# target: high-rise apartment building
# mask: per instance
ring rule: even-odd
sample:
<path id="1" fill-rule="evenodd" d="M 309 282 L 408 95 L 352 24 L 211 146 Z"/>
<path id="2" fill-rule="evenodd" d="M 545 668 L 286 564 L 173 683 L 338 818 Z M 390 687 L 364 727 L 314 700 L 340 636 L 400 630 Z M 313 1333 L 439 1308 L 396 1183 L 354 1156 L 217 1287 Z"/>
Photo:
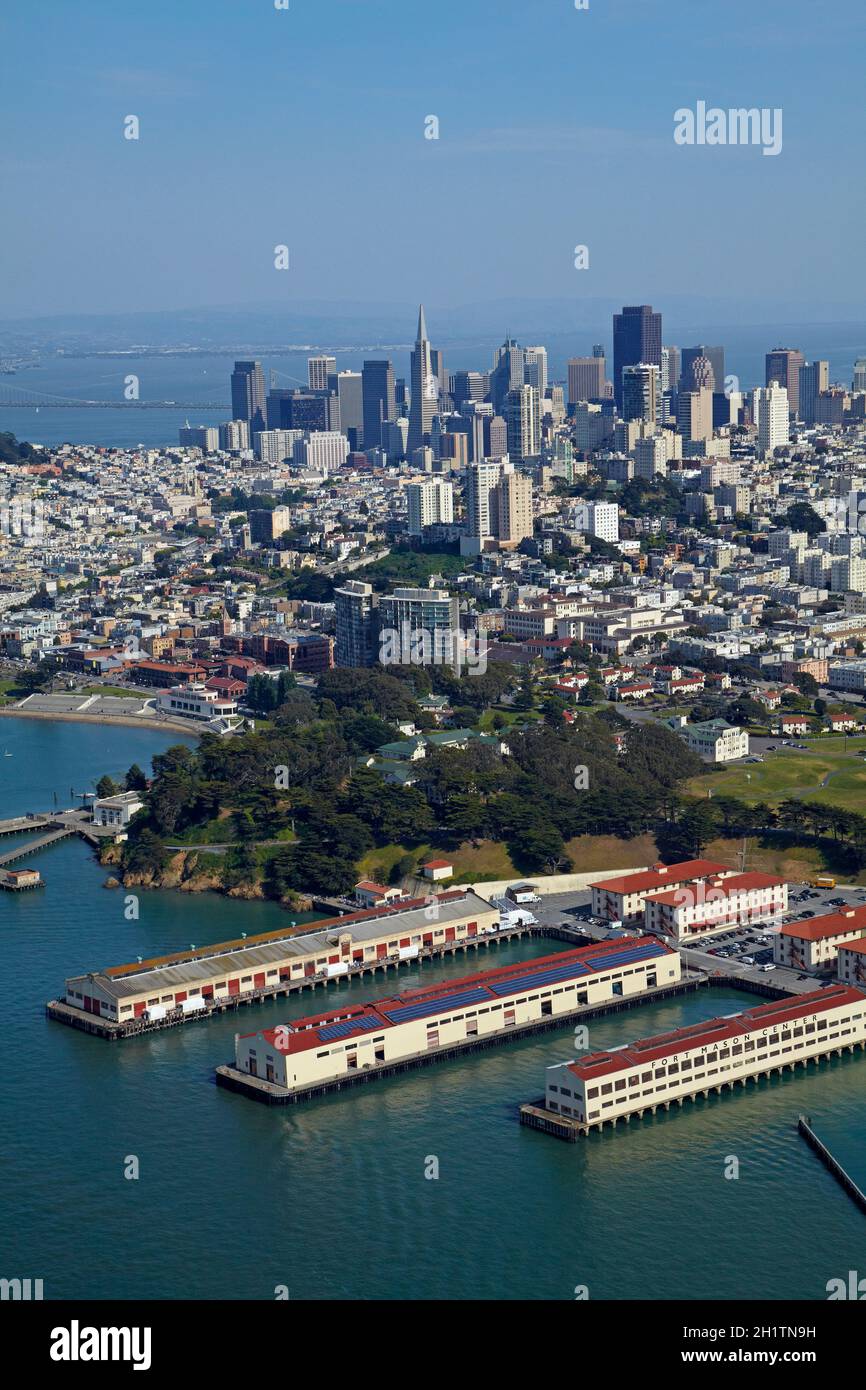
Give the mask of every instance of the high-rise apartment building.
<path id="1" fill-rule="evenodd" d="M 713 429 L 713 392 L 705 387 L 695 391 L 680 391 L 677 400 L 677 430 L 685 441 L 704 442 L 712 439 Z"/>
<path id="2" fill-rule="evenodd" d="M 527 475 L 517 471 L 507 471 L 502 474 L 495 490 L 495 532 L 501 544 L 514 546 L 533 535 L 532 481 Z"/>
<path id="3" fill-rule="evenodd" d="M 420 536 L 426 527 L 436 524 L 451 524 L 454 518 L 453 495 L 453 484 L 442 478 L 432 478 L 422 482 L 412 483 L 407 486 L 408 534 L 414 536 Z"/>
<path id="4" fill-rule="evenodd" d="M 755 389 L 752 394 L 752 405 L 753 419 L 758 429 L 758 449 L 765 454 L 771 453 L 774 449 L 787 443 L 789 439 L 789 404 L 787 391 L 774 381 L 768 387 Z"/>
<path id="5" fill-rule="evenodd" d="M 347 668 L 372 666 L 376 662 L 378 633 L 378 598 L 370 584 L 362 581 L 349 580 L 334 593 L 336 627 L 335 664 L 339 667 Z"/>
<path id="6" fill-rule="evenodd" d="M 466 527 L 468 536 L 479 542 L 494 535 L 496 522 L 495 497 L 491 504 L 491 496 L 497 486 L 502 470 L 501 464 L 497 462 L 480 462 L 472 465 L 467 471 L 465 493 L 466 517 Z"/>
<path id="7" fill-rule="evenodd" d="M 641 363 L 623 367 L 623 391 L 622 414 L 624 420 L 638 420 L 655 425 L 659 388 L 659 367 L 651 364 Z"/>
<path id="8" fill-rule="evenodd" d="M 505 399 L 504 412 L 507 428 L 507 440 L 509 457 L 517 459 L 523 459 L 537 456 L 540 450 L 540 400 L 538 391 L 534 386 L 524 385 L 509 392 Z"/>

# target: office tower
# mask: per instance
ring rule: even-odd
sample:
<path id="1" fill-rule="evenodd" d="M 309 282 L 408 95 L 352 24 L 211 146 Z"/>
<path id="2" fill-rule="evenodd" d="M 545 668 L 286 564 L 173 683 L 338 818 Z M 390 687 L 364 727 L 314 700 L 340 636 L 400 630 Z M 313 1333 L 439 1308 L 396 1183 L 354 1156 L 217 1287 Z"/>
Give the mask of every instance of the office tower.
<path id="1" fill-rule="evenodd" d="M 391 360 L 366 360 L 363 365 L 362 376 L 363 430 L 365 450 L 381 445 L 381 426 L 383 422 L 397 418 L 394 374 Z"/>
<path id="2" fill-rule="evenodd" d="M 539 394 L 535 387 L 525 385 L 509 392 L 506 398 L 504 412 L 507 428 L 507 447 L 510 458 L 523 459 L 536 456 L 540 450 L 540 411 Z"/>
<path id="3" fill-rule="evenodd" d="M 442 460 L 448 460 L 453 468 L 465 468 L 469 462 L 469 437 L 466 432 L 449 430 L 440 435 L 438 441 L 438 457 Z"/>
<path id="4" fill-rule="evenodd" d="M 487 374 L 473 371 L 459 371 L 450 378 L 450 391 L 456 407 L 460 409 L 464 402 L 470 401 L 483 402 L 488 390 L 489 379 Z"/>
<path id="5" fill-rule="evenodd" d="M 501 544 L 518 545 L 523 539 L 532 538 L 533 531 L 532 481 L 528 475 L 515 471 L 502 473 L 495 490 L 495 518 L 491 516 L 491 522 L 495 521 L 495 532 Z"/>
<path id="6" fill-rule="evenodd" d="M 575 512 L 575 529 L 609 543 L 616 543 L 619 539 L 619 509 L 617 503 L 593 502 L 586 502 L 578 505 Z"/>
<path id="7" fill-rule="evenodd" d="M 693 391 L 679 391 L 677 403 L 677 429 L 685 441 L 704 442 L 712 439 L 713 423 L 713 392 L 705 388 Z"/>
<path id="8" fill-rule="evenodd" d="M 847 397 L 843 388 L 833 387 L 819 393 L 816 404 L 815 421 L 818 425 L 841 426 L 844 422 Z"/>
<path id="9" fill-rule="evenodd" d="M 825 360 L 816 360 L 815 362 L 803 365 L 800 369 L 799 380 L 799 416 L 805 424 L 811 425 L 817 422 L 817 404 L 820 393 L 827 390 L 829 385 L 829 363 Z"/>
<path id="10" fill-rule="evenodd" d="M 499 414 L 509 391 L 517 389 L 524 384 L 524 351 L 514 340 L 507 338 L 502 346 L 496 350 L 493 369 L 490 375 L 490 396 L 495 409 Z"/>
<path id="11" fill-rule="evenodd" d="M 768 386 L 774 381 L 787 390 L 790 412 L 792 417 L 798 418 L 800 403 L 800 372 L 805 360 L 801 351 L 782 348 L 769 351 L 765 357 L 765 385 Z"/>
<path id="12" fill-rule="evenodd" d="M 267 430 L 278 430 L 287 428 L 291 413 L 288 403 L 294 392 L 294 388 L 273 388 L 267 393 L 266 404 L 266 418 Z"/>
<path id="13" fill-rule="evenodd" d="M 661 358 L 660 387 L 662 393 L 677 390 L 681 372 L 681 362 L 680 351 L 677 346 L 670 345 L 662 348 Z"/>
<path id="14" fill-rule="evenodd" d="M 242 420 L 233 420 L 220 424 L 219 429 L 219 448 L 227 451 L 238 452 L 250 448 L 250 441 L 249 426 L 247 422 Z"/>
<path id="15" fill-rule="evenodd" d="M 452 523 L 454 518 L 453 499 L 453 483 L 440 478 L 432 478 L 427 481 L 409 484 L 406 490 L 408 515 L 408 534 L 414 536 L 421 535 L 425 527 L 441 523 Z"/>
<path id="16" fill-rule="evenodd" d="M 622 312 L 613 316 L 613 344 L 614 396 L 618 410 L 622 410 L 623 389 L 622 374 L 625 366 L 643 363 L 660 366 L 662 341 L 662 317 L 660 313 L 654 313 L 650 305 L 624 306 Z"/>
<path id="17" fill-rule="evenodd" d="M 395 385 L 395 398 L 397 415 L 405 415 L 408 419 L 409 407 L 409 394 L 407 388 L 406 382 L 404 378 L 397 378 Z"/>
<path id="18" fill-rule="evenodd" d="M 443 350 L 430 347 L 430 353 L 431 369 L 439 384 L 440 391 L 439 392 L 440 396 L 444 396 L 448 394 L 449 381 L 445 370 L 444 355 Z"/>
<path id="19" fill-rule="evenodd" d="M 640 363 L 624 367 L 623 372 L 623 393 L 622 416 L 625 421 L 638 420 L 655 425 L 657 401 L 659 386 L 659 367 L 651 364 Z"/>
<path id="20" fill-rule="evenodd" d="M 498 414 L 491 417 L 489 431 L 488 457 L 493 460 L 500 460 L 506 457 L 508 453 L 508 427 L 504 418 Z"/>
<path id="21" fill-rule="evenodd" d="M 465 403 L 464 414 L 468 426 L 469 448 L 469 462 L 479 462 L 488 457 L 490 444 L 490 427 L 493 416 L 493 407 L 489 402 L 474 401 Z"/>
<path id="22" fill-rule="evenodd" d="M 423 304 L 419 309 L 416 342 L 411 355 L 411 396 L 410 403 L 408 448 L 410 452 L 416 448 L 429 444 L 433 418 L 437 410 L 440 391 L 440 382 L 433 370 L 430 345 L 427 334 Z"/>
<path id="23" fill-rule="evenodd" d="M 363 398 L 361 373 L 349 371 L 329 375 L 327 386 L 330 392 L 336 395 L 339 403 L 340 427 L 349 439 L 351 448 L 358 451 L 363 445 Z"/>
<path id="24" fill-rule="evenodd" d="M 452 651 L 455 634 L 460 632 L 458 600 L 446 591 L 427 588 L 400 587 L 379 599 L 380 660 L 387 660 L 386 653 L 401 655 L 404 665 L 411 661 L 413 652 L 424 652 L 427 662 L 447 662 Z M 412 639 L 415 634 L 423 634 L 423 643 L 417 645 Z"/>
<path id="25" fill-rule="evenodd" d="M 524 383 L 536 388 L 542 400 L 546 394 L 548 381 L 548 362 L 547 351 L 544 346 L 525 347 L 524 354 Z"/>
<path id="26" fill-rule="evenodd" d="M 385 451 L 389 460 L 402 460 L 407 456 L 408 448 L 409 420 L 404 416 L 399 416 L 396 420 L 384 422 L 381 427 L 382 437 L 382 447 Z"/>
<path id="27" fill-rule="evenodd" d="M 234 419 L 248 421 L 251 435 L 267 428 L 266 409 L 266 394 L 264 373 L 260 361 L 236 361 L 231 378 L 232 415 Z"/>
<path id="28" fill-rule="evenodd" d="M 281 506 L 273 509 L 251 510 L 249 516 L 251 539 L 254 543 L 265 544 L 271 544 L 291 528 L 291 515 L 289 507 Z"/>
<path id="29" fill-rule="evenodd" d="M 334 592 L 336 633 L 335 648 L 335 665 L 342 668 L 368 667 L 374 665 L 377 654 L 378 622 L 378 598 L 373 591 L 371 584 L 360 581 L 350 580 Z"/>
<path id="30" fill-rule="evenodd" d="M 295 465 L 318 476 L 328 476 L 331 472 L 339 470 L 344 464 L 349 452 L 349 441 L 343 433 L 333 431 L 311 433 L 304 438 L 296 441 L 293 447 L 293 461 Z"/>
<path id="31" fill-rule="evenodd" d="M 278 464 L 293 456 L 294 443 L 303 438 L 303 431 L 288 429 L 276 429 L 255 433 L 253 440 L 256 456 L 260 461 L 272 464 Z"/>
<path id="32" fill-rule="evenodd" d="M 334 356 L 312 356 L 308 360 L 308 385 L 311 390 L 327 390 L 329 384 L 328 380 L 329 376 L 336 374 L 336 360 Z"/>
<path id="33" fill-rule="evenodd" d="M 854 364 L 854 371 L 853 376 L 852 389 L 855 393 L 866 392 L 866 358 L 858 358 Z"/>
<path id="34" fill-rule="evenodd" d="M 491 501 L 503 469 L 498 462 L 480 462 L 470 466 L 466 474 L 465 494 L 467 535 L 481 542 L 495 533 L 496 523 L 495 498 Z"/>
<path id="35" fill-rule="evenodd" d="M 604 347 L 602 344 L 594 344 L 592 352 L 593 357 L 604 359 L 606 355 Z"/>
<path id="36" fill-rule="evenodd" d="M 713 347 L 704 345 L 696 346 L 682 349 L 681 357 L 680 388 L 686 390 L 700 389 L 708 383 L 698 379 L 693 370 L 693 365 L 699 357 L 708 359 L 712 367 L 713 381 L 710 389 L 723 390 L 725 382 L 725 355 L 724 348 L 720 346 Z M 705 369 L 701 368 L 701 376 L 705 375 Z"/>
<path id="37" fill-rule="evenodd" d="M 572 405 L 582 401 L 600 400 L 603 396 L 606 370 L 605 358 L 593 355 L 589 358 L 569 358 L 567 365 L 568 387 L 568 403 Z"/>
<path id="38" fill-rule="evenodd" d="M 703 354 L 690 357 L 682 369 L 679 389 L 689 391 L 707 389 L 712 392 L 718 389 L 722 389 L 721 383 L 717 382 L 713 365 L 709 357 Z"/>

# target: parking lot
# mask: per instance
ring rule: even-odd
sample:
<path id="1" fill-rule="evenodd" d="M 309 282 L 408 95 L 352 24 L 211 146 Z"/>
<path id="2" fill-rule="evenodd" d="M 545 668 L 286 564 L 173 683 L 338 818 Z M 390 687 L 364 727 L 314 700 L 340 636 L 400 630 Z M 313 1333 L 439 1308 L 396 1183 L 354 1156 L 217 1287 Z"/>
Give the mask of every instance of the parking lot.
<path id="1" fill-rule="evenodd" d="M 701 970 L 719 972 L 773 984 L 795 993 L 807 992 L 819 987 L 824 979 L 773 965 L 773 934 L 767 929 L 777 924 L 768 922 L 695 937 L 682 951 L 684 963 Z M 591 918 L 591 893 L 587 890 L 579 893 L 544 895 L 528 909 L 539 923 L 553 926 L 568 925 L 597 940 L 605 940 L 611 933 L 609 926 Z M 866 887 L 813 888 L 809 884 L 790 882 L 789 887 L 789 909 L 780 922 L 787 923 L 834 913 L 849 907 L 866 906 Z"/>

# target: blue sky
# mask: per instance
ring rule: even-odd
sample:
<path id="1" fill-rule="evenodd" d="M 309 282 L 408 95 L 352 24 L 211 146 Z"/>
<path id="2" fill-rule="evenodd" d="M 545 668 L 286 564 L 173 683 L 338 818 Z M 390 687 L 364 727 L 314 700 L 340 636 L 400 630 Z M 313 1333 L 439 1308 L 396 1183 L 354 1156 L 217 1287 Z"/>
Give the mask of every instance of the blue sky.
<path id="1" fill-rule="evenodd" d="M 732 302 L 802 300 L 807 312 L 865 302 L 863 268 L 866 9 L 854 0 L 790 0 L 776 7 L 750 0 L 589 0 L 588 12 L 565 0 L 291 0 L 285 12 L 268 0 L 47 0 L 18 2 L 0 20 L 0 181 L 5 192 L 0 244 L 0 313 L 9 316 L 335 300 L 455 304 L 511 297 L 614 297 L 624 302 L 730 293 Z M 702 100 L 713 106 L 782 107 L 785 145 L 776 159 L 752 147 L 682 148 L 673 143 L 673 112 Z M 590 270 L 575 271 L 572 248 L 580 242 L 590 249 Z M 289 245 L 291 269 L 274 271 L 273 246 Z M 123 140 L 123 118 L 140 117 L 140 141 Z M 439 141 L 423 138 L 428 115 L 440 119 Z"/>

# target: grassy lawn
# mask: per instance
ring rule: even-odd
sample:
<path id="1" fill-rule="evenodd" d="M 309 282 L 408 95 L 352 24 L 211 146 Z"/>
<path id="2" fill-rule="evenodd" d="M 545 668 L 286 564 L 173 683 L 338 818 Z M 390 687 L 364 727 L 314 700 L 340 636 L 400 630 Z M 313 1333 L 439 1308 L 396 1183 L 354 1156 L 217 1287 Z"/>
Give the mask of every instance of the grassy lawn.
<path id="1" fill-rule="evenodd" d="M 699 775 L 687 784 L 686 792 L 701 797 L 711 790 L 714 796 L 730 795 L 752 805 L 763 800 L 775 805 L 788 798 L 798 797 L 839 806 L 852 810 L 861 810 L 866 802 L 866 761 L 856 756 L 856 746 L 864 746 L 864 740 L 849 740 L 849 752 L 844 754 L 842 738 L 835 737 L 824 740 L 815 740 L 808 754 L 785 750 L 769 756 L 764 763 L 738 765 L 722 772 Z"/>

